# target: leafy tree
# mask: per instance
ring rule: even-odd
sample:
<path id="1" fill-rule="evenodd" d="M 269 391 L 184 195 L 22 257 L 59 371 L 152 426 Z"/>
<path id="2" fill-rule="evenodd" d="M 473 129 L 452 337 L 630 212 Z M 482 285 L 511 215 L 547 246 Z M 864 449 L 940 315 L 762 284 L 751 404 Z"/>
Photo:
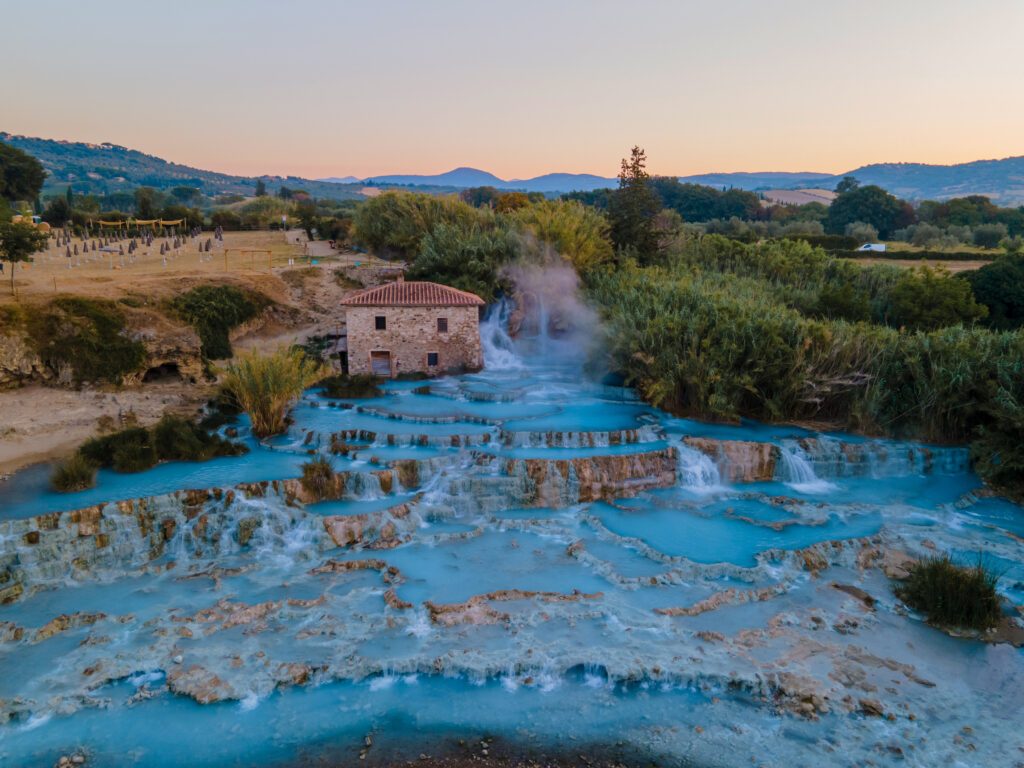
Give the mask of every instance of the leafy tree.
<path id="1" fill-rule="evenodd" d="M 901 201 L 878 186 L 871 185 L 852 189 L 841 194 L 831 203 L 825 225 L 826 231 L 832 234 L 843 234 L 847 225 L 856 222 L 863 222 L 874 227 L 882 238 L 888 238 L 894 230 L 912 224 L 914 218 L 913 209 L 906 203 Z"/>
<path id="2" fill-rule="evenodd" d="M 31 223 L 20 222 L 12 223 L 9 216 L 0 221 L 0 259 L 10 262 L 11 293 L 15 293 L 14 276 L 16 263 L 29 261 L 32 255 L 46 246 L 48 236 L 39 230 Z"/>
<path id="3" fill-rule="evenodd" d="M 197 188 L 185 186 L 178 186 L 171 189 L 171 194 L 176 200 L 185 205 L 194 204 L 202 197 L 202 193 Z"/>
<path id="4" fill-rule="evenodd" d="M 33 156 L 0 140 L 0 196 L 8 200 L 34 200 L 39 194 L 46 177 L 46 173 L 41 163 Z"/>
<path id="5" fill-rule="evenodd" d="M 517 243 L 512 234 L 504 227 L 489 228 L 475 222 L 468 227 L 452 222 L 440 222 L 422 240 L 419 253 L 407 272 L 408 279 L 436 281 L 477 294 L 486 300 L 493 298 L 505 287 L 500 276 L 502 266 L 514 259 L 517 252 Z"/>
<path id="6" fill-rule="evenodd" d="M 266 185 L 263 179 L 257 179 L 255 189 L 255 196 L 260 197 L 267 195 L 267 190 Z"/>
<path id="7" fill-rule="evenodd" d="M 969 283 L 955 278 L 942 268 L 934 269 L 924 266 L 914 270 L 907 270 L 891 290 L 889 321 L 891 325 L 916 330 L 930 330 L 958 324 L 965 324 L 984 318 L 987 314 L 987 308 L 976 301 Z"/>
<path id="8" fill-rule="evenodd" d="M 623 159 L 619 176 L 619 188 L 610 196 L 608 213 L 613 243 L 619 248 L 634 248 L 641 263 L 649 263 L 657 255 L 658 235 L 655 225 L 655 218 L 663 206 L 649 183 L 649 176 L 645 169 L 646 159 L 644 151 L 638 146 L 634 146 L 629 159 Z"/>
<path id="9" fill-rule="evenodd" d="M 846 225 L 844 232 L 846 236 L 855 238 L 863 243 L 877 241 L 878 237 L 878 230 L 870 224 L 861 221 L 857 221 Z"/>
<path id="10" fill-rule="evenodd" d="M 550 247 L 560 256 L 570 261 L 580 275 L 609 264 L 613 258 L 612 246 L 609 240 L 609 227 L 605 218 L 595 211 L 575 201 L 558 201 L 550 200 L 521 207 L 511 215 L 511 219 L 520 229 Z"/>
<path id="11" fill-rule="evenodd" d="M 58 227 L 63 227 L 70 220 L 72 211 L 70 206 L 65 197 L 55 197 L 50 199 L 42 214 L 42 219 L 53 226 Z"/>
<path id="12" fill-rule="evenodd" d="M 149 187 L 139 187 L 135 192 L 135 204 L 136 214 L 140 219 L 147 220 L 158 218 L 161 205 L 161 195 L 156 189 Z"/>
<path id="13" fill-rule="evenodd" d="M 860 185 L 859 181 L 854 176 L 847 175 L 838 183 L 835 189 L 835 192 L 840 195 L 857 189 Z"/>
<path id="14" fill-rule="evenodd" d="M 297 203 L 296 208 L 296 214 L 300 222 L 301 227 L 304 229 L 309 239 L 313 240 L 313 231 L 316 226 L 317 218 L 317 208 L 316 203 L 312 200 L 304 200 Z"/>
<path id="15" fill-rule="evenodd" d="M 969 283 L 977 300 L 988 308 L 987 325 L 996 329 L 1013 330 L 1024 326 L 1024 253 L 1002 257 L 978 270 L 961 273 L 961 277 Z"/>
<path id="16" fill-rule="evenodd" d="M 1006 225 L 999 223 L 991 223 L 989 224 L 982 224 L 975 226 L 973 232 L 974 244 L 980 247 L 988 249 L 997 248 L 1001 240 L 1007 237 L 1008 231 Z"/>

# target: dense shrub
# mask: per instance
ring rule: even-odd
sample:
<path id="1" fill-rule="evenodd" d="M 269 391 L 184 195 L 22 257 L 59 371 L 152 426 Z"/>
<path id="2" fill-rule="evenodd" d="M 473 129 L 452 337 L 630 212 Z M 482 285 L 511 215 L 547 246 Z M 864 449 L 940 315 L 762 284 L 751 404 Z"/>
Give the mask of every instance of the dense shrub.
<path id="1" fill-rule="evenodd" d="M 26 327 L 35 350 L 47 366 L 58 372 L 68 370 L 76 383 L 100 381 L 120 383 L 125 376 L 140 370 L 146 359 L 145 345 L 128 335 L 125 325 L 125 317 L 115 303 L 104 300 L 79 297 L 61 297 L 54 300 L 44 307 L 32 309 L 26 313 Z"/>
<path id="2" fill-rule="evenodd" d="M 229 337 L 230 330 L 254 317 L 268 302 L 265 297 L 228 285 L 203 285 L 192 289 L 174 299 L 171 304 L 173 310 L 184 320 L 194 327 L 200 338 L 204 357 L 210 360 L 229 358 L 233 355 Z"/>
<path id="3" fill-rule="evenodd" d="M 953 279 L 946 270 L 921 267 L 913 270 L 907 270 L 892 288 L 890 295 L 890 310 L 888 318 L 890 324 L 899 327 L 930 330 L 960 323 L 969 323 L 987 316 L 987 308 L 976 302 L 969 283 L 962 280 Z"/>
<path id="4" fill-rule="evenodd" d="M 317 386 L 323 387 L 323 395 L 332 398 L 346 399 L 359 398 L 368 398 L 380 396 L 382 391 L 378 384 L 377 378 L 371 375 L 354 375 L 350 376 L 338 374 L 322 379 Z"/>
<path id="5" fill-rule="evenodd" d="M 204 461 L 218 456 L 235 455 L 246 452 L 244 446 L 232 443 L 209 433 L 200 426 L 178 416 L 165 415 L 153 428 L 133 427 L 108 435 L 91 439 L 80 447 L 78 454 L 93 465 L 111 468 L 119 472 L 139 472 L 151 468 L 161 461 Z"/>
<path id="6" fill-rule="evenodd" d="M 80 453 L 76 453 L 56 466 L 50 478 L 52 487 L 56 490 L 62 492 L 71 492 L 84 490 L 94 486 L 97 466 Z"/>
<path id="7" fill-rule="evenodd" d="M 999 597 L 995 589 L 997 577 L 981 564 L 966 567 L 958 565 L 946 555 L 920 561 L 911 568 L 909 578 L 894 588 L 895 594 L 908 605 L 927 614 L 929 621 L 938 625 L 979 629 L 986 629 L 995 625 L 1000 617 Z"/>

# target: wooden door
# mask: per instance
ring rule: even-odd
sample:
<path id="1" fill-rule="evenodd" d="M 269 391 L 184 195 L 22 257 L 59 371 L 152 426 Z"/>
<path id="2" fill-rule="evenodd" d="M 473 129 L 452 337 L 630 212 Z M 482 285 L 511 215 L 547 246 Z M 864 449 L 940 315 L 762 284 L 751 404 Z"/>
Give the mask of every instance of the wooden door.
<path id="1" fill-rule="evenodd" d="M 390 352 L 386 351 L 373 351 L 371 354 L 371 370 L 374 375 L 389 377 L 391 376 L 391 359 Z"/>

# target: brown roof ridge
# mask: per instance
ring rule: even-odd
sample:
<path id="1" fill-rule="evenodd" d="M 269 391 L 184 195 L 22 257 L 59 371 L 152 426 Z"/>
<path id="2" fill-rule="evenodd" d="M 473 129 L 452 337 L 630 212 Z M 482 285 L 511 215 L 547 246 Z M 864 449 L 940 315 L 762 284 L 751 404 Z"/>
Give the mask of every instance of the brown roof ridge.
<path id="1" fill-rule="evenodd" d="M 406 281 L 402 279 L 366 289 L 346 298 L 340 303 L 344 306 L 484 306 L 484 300 L 475 294 L 438 283 L 423 281 Z"/>

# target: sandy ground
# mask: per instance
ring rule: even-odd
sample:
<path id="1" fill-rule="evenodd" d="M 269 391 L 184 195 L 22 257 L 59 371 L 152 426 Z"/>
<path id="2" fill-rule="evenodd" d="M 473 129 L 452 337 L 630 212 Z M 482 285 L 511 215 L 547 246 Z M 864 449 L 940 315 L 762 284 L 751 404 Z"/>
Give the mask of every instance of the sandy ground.
<path id="1" fill-rule="evenodd" d="M 949 260 L 901 259 L 858 258 L 850 260 L 858 264 L 866 266 L 878 264 L 896 265 L 906 268 L 913 268 L 924 265 L 933 268 L 942 267 L 953 273 L 979 269 L 984 266 L 991 263 L 990 261 L 959 261 Z"/>
<path id="2" fill-rule="evenodd" d="M 104 416 L 109 416 L 115 426 L 127 425 L 128 414 L 133 413 L 141 425 L 154 424 L 166 411 L 192 416 L 213 392 L 213 385 L 195 385 L 173 382 L 148 384 L 135 389 L 84 389 L 80 391 L 34 386 L 0 392 L 0 477 L 26 466 L 67 454 L 87 439 L 97 434 L 99 420 Z"/>
<path id="3" fill-rule="evenodd" d="M 0 279 L 0 302 L 46 300 L 56 292 L 116 299 L 126 295 L 168 296 L 199 283 L 222 281 L 240 282 L 256 288 L 280 303 L 296 306 L 312 321 L 297 325 L 269 324 L 235 342 L 235 350 L 270 349 L 303 341 L 310 336 L 337 333 L 344 328 L 344 313 L 340 301 L 354 286 L 338 284 L 333 271 L 342 266 L 365 283 L 373 283 L 378 270 L 389 264 L 356 252 L 334 252 L 326 241 L 308 242 L 304 232 L 294 231 L 225 233 L 225 244 L 201 261 L 196 243 L 189 243 L 164 265 L 156 240 L 150 254 L 143 252 L 135 262 L 120 269 L 120 255 L 115 256 L 115 269 L 110 269 L 110 257 L 81 260 L 83 265 L 69 269 L 62 249 L 51 248 L 31 265 L 16 272 L 18 298 L 11 296 Z M 97 432 L 99 418 L 108 416 L 117 421 L 131 411 L 142 425 L 154 423 L 167 411 L 192 414 L 213 394 L 215 384 L 174 382 L 147 383 L 136 387 L 73 390 L 34 386 L 0 392 L 0 477 L 26 465 L 64 456 Z M 269 250 L 271 254 L 244 254 L 243 249 Z M 226 249 L 228 269 L 224 269 Z"/>

